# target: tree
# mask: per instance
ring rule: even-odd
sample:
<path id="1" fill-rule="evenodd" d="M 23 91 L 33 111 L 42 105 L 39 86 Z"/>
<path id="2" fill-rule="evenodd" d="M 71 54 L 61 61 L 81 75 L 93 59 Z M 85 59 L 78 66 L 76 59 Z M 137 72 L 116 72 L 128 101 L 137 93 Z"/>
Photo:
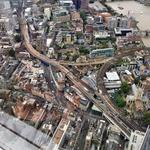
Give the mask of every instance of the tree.
<path id="1" fill-rule="evenodd" d="M 77 39 L 78 39 L 82 37 L 83 35 L 83 33 L 82 32 L 78 32 L 76 33 Z"/>
<path id="2" fill-rule="evenodd" d="M 135 78 L 134 81 L 135 84 L 139 84 L 140 82 L 140 78 Z"/>
<path id="3" fill-rule="evenodd" d="M 21 42 L 21 36 L 17 34 L 18 35 L 15 35 L 14 39 L 16 40 L 14 41 L 18 43 Z"/>
<path id="4" fill-rule="evenodd" d="M 53 19 L 53 12 L 51 10 L 50 21 L 54 20 Z"/>
<path id="5" fill-rule="evenodd" d="M 116 42 L 116 38 L 114 37 L 110 37 L 111 42 L 114 43 Z"/>
<path id="6" fill-rule="evenodd" d="M 49 25 L 47 25 L 46 30 L 46 34 L 48 34 L 50 29 Z"/>
<path id="7" fill-rule="evenodd" d="M 81 46 L 79 48 L 79 52 L 82 54 L 86 54 L 84 55 L 89 54 L 89 50 L 83 46 Z"/>
<path id="8" fill-rule="evenodd" d="M 8 52 L 8 55 L 11 57 L 15 57 L 15 52 L 12 47 Z"/>
<path id="9" fill-rule="evenodd" d="M 71 55 L 70 52 L 67 52 L 63 55 L 66 55 L 66 60 L 70 60 L 69 59 Z"/>
<path id="10" fill-rule="evenodd" d="M 80 11 L 80 17 L 82 18 L 84 25 L 86 23 L 87 15 L 86 17 L 86 12 L 84 11 Z"/>
<path id="11" fill-rule="evenodd" d="M 61 47 L 64 49 L 68 48 L 67 47 L 65 44 Z"/>
<path id="12" fill-rule="evenodd" d="M 121 86 L 121 90 L 124 94 L 128 94 L 130 90 L 130 87 L 127 82 L 123 82 Z"/>
<path id="13" fill-rule="evenodd" d="M 117 106 L 122 108 L 123 107 L 127 104 L 126 103 L 124 99 L 125 98 L 120 95 L 117 95 L 115 102 L 116 100 L 116 104 Z"/>
<path id="14" fill-rule="evenodd" d="M 79 53 L 78 55 L 77 53 L 72 56 L 73 57 L 73 61 L 77 61 L 75 60 L 79 57 Z"/>
<path id="15" fill-rule="evenodd" d="M 122 65 L 124 62 L 122 58 L 119 58 L 116 63 L 116 65 Z"/>
<path id="16" fill-rule="evenodd" d="M 144 123 L 145 125 L 149 125 L 150 123 L 150 112 L 145 112 L 144 115 Z"/>

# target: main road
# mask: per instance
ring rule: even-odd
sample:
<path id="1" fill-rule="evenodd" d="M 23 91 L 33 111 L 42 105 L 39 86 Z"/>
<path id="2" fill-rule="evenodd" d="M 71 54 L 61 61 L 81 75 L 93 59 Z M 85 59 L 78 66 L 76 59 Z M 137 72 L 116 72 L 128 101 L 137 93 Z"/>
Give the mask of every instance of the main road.
<path id="1" fill-rule="evenodd" d="M 123 133 L 127 138 L 129 138 L 132 130 L 137 130 L 131 125 L 130 125 L 124 120 L 122 118 L 118 112 L 119 111 L 117 111 L 108 105 L 108 107 L 109 108 L 105 109 L 102 107 L 100 102 L 94 98 L 94 94 L 92 94 L 89 90 L 88 92 L 85 88 L 75 76 L 67 69 L 63 66 L 59 64 L 59 62 L 50 59 L 46 56 L 41 54 L 36 50 L 33 48 L 30 42 L 30 40 L 28 32 L 28 28 L 26 20 L 23 18 L 21 18 L 20 21 L 20 25 L 21 33 L 24 39 L 24 44 L 26 48 L 31 55 L 48 64 L 56 67 L 68 77 L 68 79 L 70 79 L 77 88 L 81 91 L 83 95 L 89 99 L 98 109 L 102 111 L 104 116 L 112 123 L 116 125 Z M 100 93 L 100 97 L 103 102 L 106 101 L 107 101 L 105 96 L 101 94 Z"/>

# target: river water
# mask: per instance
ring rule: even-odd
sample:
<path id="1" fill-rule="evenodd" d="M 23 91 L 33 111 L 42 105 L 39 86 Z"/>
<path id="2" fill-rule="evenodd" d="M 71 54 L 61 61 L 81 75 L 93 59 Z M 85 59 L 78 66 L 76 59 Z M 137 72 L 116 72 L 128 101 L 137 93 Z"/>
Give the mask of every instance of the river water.
<path id="1" fill-rule="evenodd" d="M 140 30 L 150 30 L 150 6 L 146 6 L 135 1 L 117 1 L 113 2 L 107 2 L 106 4 L 113 8 L 116 12 L 121 13 L 128 16 L 132 16 L 135 17 L 138 22 L 139 22 L 138 25 L 137 25 Z M 150 47 L 150 37 L 148 38 L 143 38 L 143 43 L 144 41 L 145 46 Z M 117 7 L 123 7 L 123 9 L 122 10 Z"/>

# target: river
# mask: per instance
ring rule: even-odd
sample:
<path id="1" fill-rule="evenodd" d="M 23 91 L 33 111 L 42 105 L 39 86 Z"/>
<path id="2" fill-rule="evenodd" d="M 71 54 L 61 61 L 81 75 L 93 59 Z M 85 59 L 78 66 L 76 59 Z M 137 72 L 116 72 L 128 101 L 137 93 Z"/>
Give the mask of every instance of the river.
<path id="1" fill-rule="evenodd" d="M 107 2 L 106 4 L 111 7 L 117 12 L 121 14 L 122 13 L 124 15 L 131 16 L 135 17 L 138 22 L 139 22 L 138 25 L 137 25 L 140 30 L 150 30 L 150 6 L 146 6 L 135 1 L 116 1 L 114 2 Z M 143 43 L 144 41 L 145 46 L 150 47 L 150 37 L 148 38 L 143 38 Z M 117 7 L 123 7 L 123 9 L 122 10 Z"/>

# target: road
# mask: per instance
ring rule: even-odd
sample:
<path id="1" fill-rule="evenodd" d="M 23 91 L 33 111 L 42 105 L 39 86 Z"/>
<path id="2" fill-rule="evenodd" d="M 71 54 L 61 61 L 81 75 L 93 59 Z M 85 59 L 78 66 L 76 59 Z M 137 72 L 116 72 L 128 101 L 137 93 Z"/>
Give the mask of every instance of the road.
<path id="1" fill-rule="evenodd" d="M 76 77 L 76 76 L 63 66 L 59 64 L 60 63 L 50 59 L 44 55 L 40 54 L 38 51 L 33 48 L 30 42 L 30 38 L 29 37 L 27 24 L 25 19 L 21 18 L 23 19 L 20 19 L 20 26 L 22 35 L 24 39 L 24 44 L 26 48 L 31 55 L 44 62 L 48 64 L 58 68 L 59 70 L 65 74 L 67 78 L 71 80 L 74 85 L 79 89 L 81 93 L 91 101 L 98 109 L 102 111 L 104 116 L 112 123 L 116 125 L 124 134 L 127 138 L 129 138 L 132 130 L 135 130 L 135 128 L 127 123 L 126 122 L 125 120 L 119 118 L 121 118 L 121 117 L 117 111 L 114 108 L 110 107 L 106 110 L 105 109 L 101 107 L 101 103 L 96 99 L 94 97 L 92 93 L 90 93 L 90 91 L 85 90 L 85 88 L 81 83 Z M 103 102 L 107 101 L 104 95 L 100 94 L 100 97 Z"/>
<path id="2" fill-rule="evenodd" d="M 85 66 L 92 65 L 103 64 L 111 60 L 113 58 L 109 58 L 101 59 L 103 58 L 99 59 L 93 59 L 89 61 L 85 62 L 76 62 L 64 61 L 60 61 L 58 62 L 62 65 L 77 66 Z"/>

